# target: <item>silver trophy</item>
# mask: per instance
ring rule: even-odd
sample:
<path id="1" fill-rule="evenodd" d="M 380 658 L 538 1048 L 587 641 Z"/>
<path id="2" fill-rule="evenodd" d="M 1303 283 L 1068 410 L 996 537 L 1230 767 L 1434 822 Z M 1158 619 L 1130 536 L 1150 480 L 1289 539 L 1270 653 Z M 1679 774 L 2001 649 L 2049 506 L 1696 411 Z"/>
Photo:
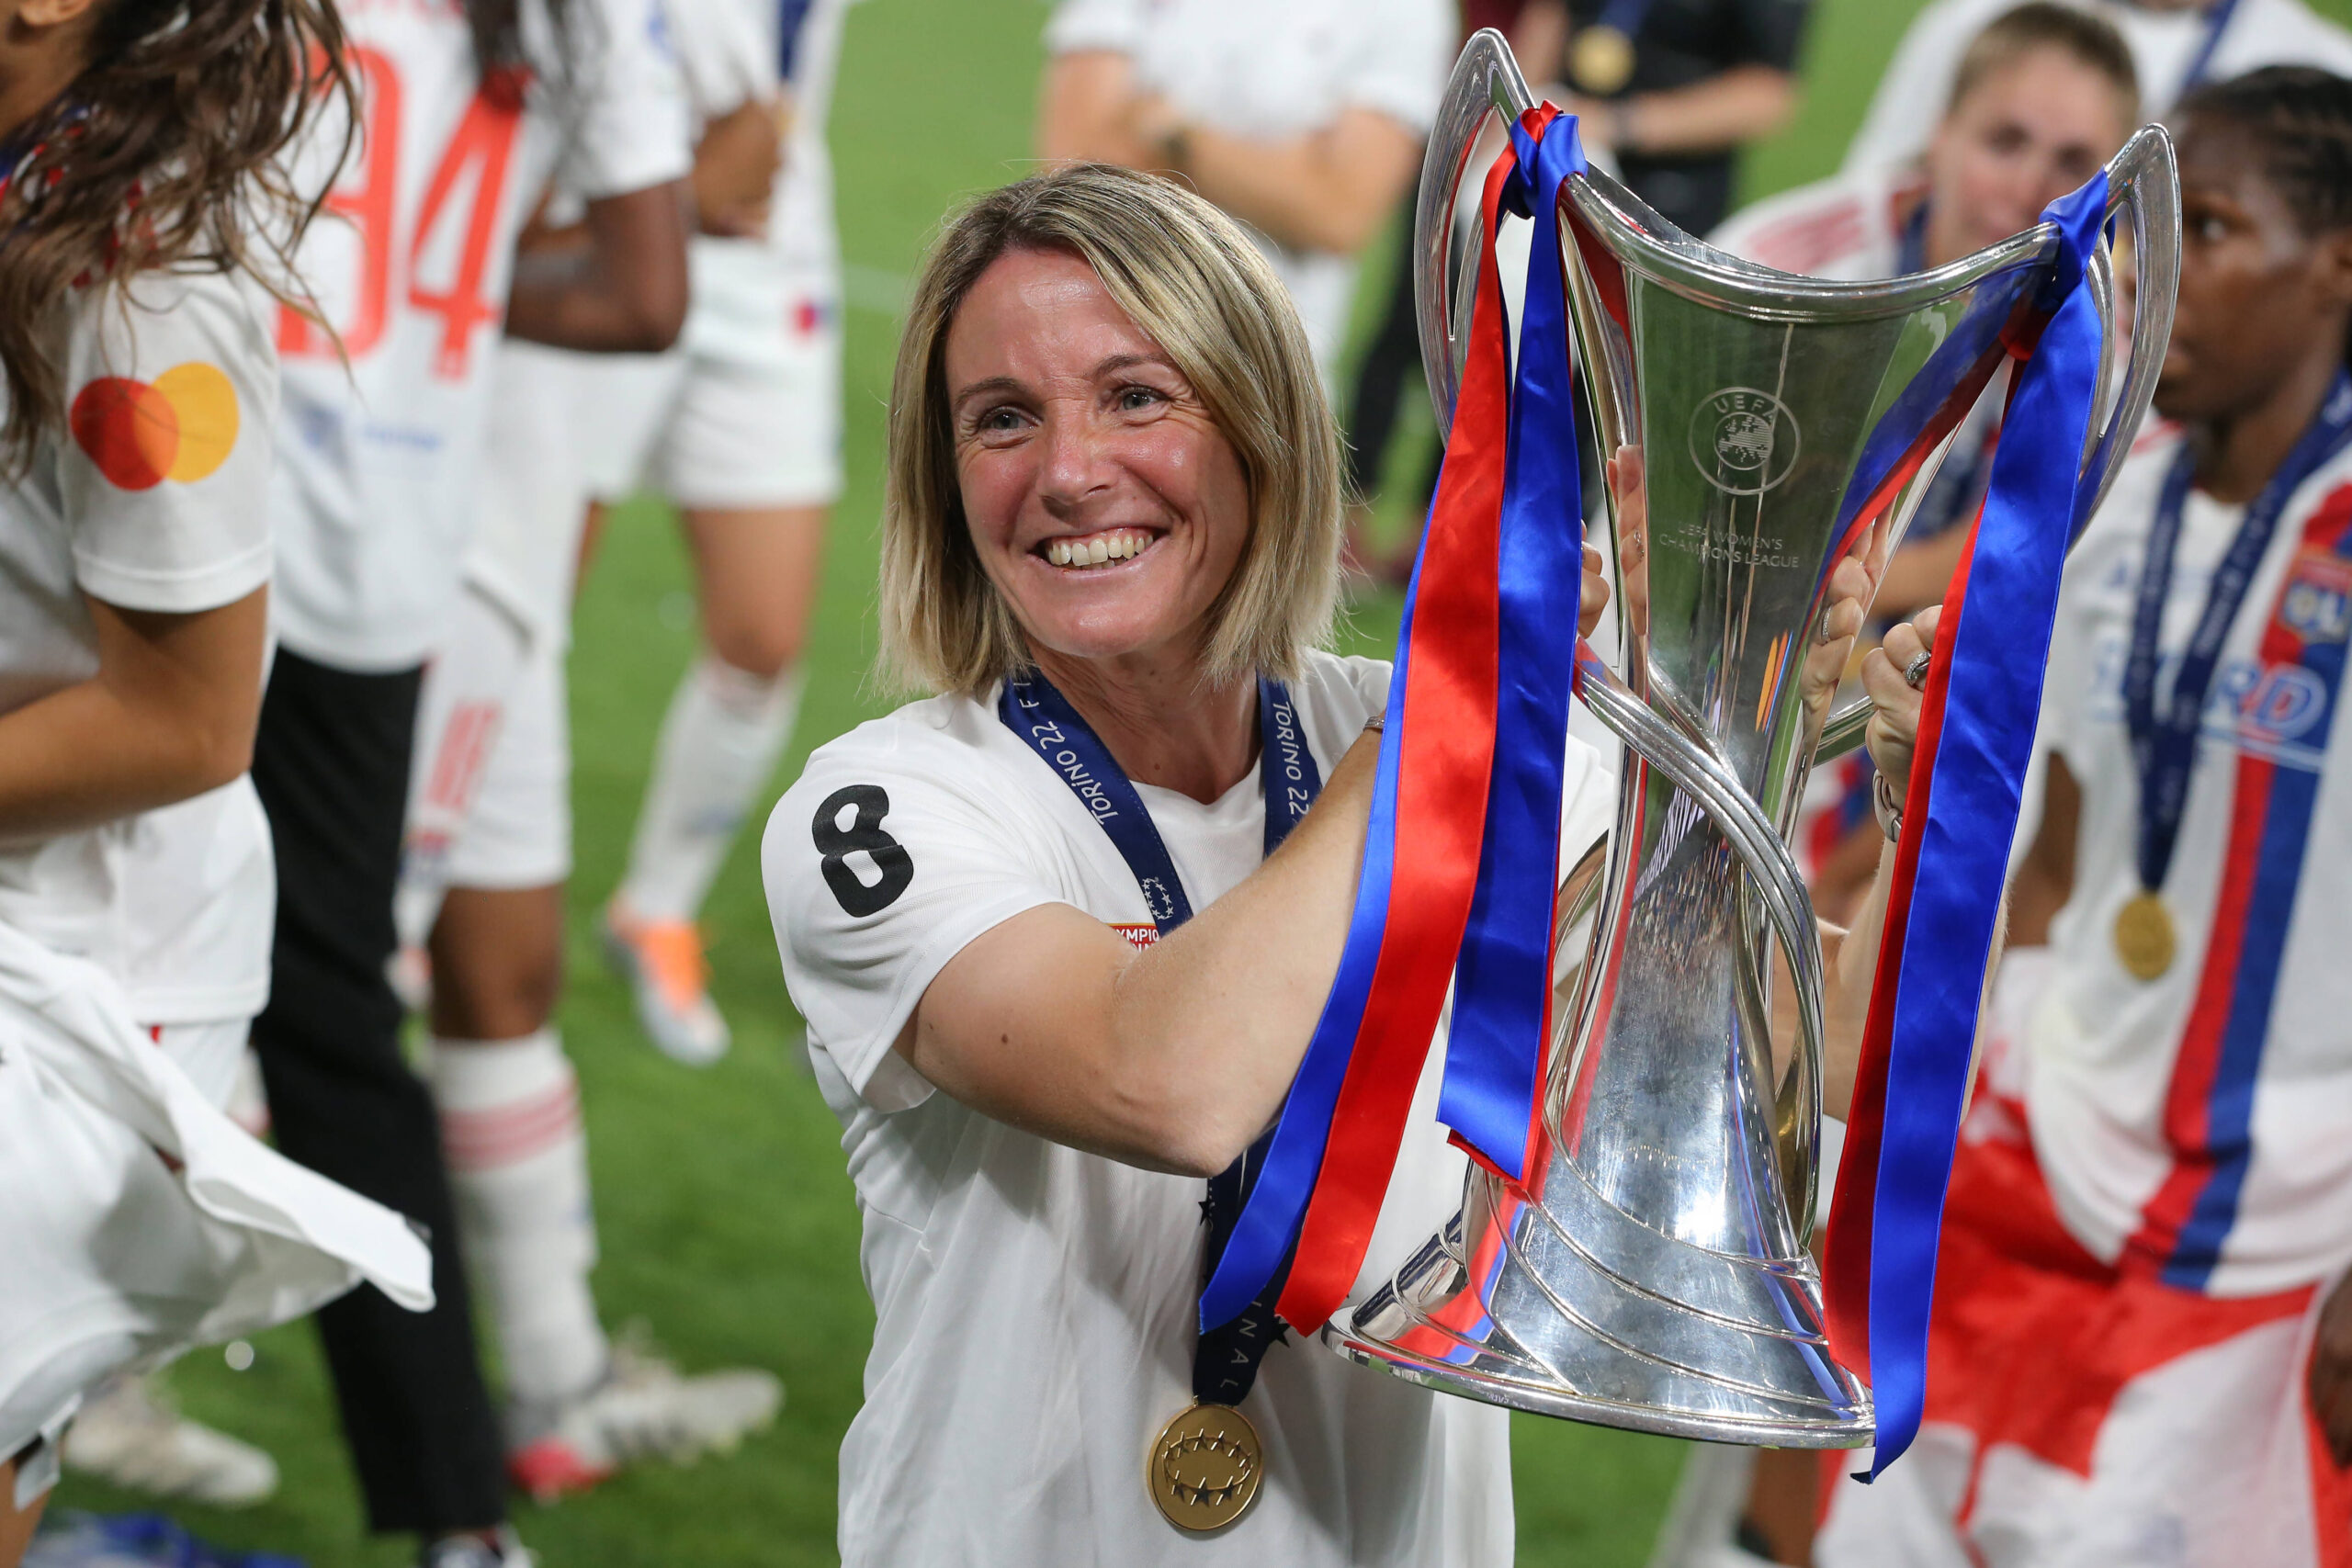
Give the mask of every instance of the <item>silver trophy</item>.
<path id="1" fill-rule="evenodd" d="M 1821 956 L 1809 897 L 1785 841 L 1812 762 L 1859 743 L 1868 701 L 1822 721 L 1802 700 L 1800 676 L 1838 552 L 1859 523 L 1878 550 L 1898 540 L 1967 412 L 2007 356 L 2000 333 L 2030 309 L 2061 242 L 2047 223 L 1939 270 L 1880 282 L 1834 283 L 1761 268 L 1691 240 L 1597 170 L 1566 183 L 1559 210 L 1576 352 L 1602 453 L 1639 447 L 1647 488 L 1646 619 L 1624 618 L 1624 675 L 1587 659 L 1584 701 L 1624 743 L 1618 823 L 1604 846 L 1565 846 L 1555 1018 L 1524 1187 L 1472 1168 L 1460 1213 L 1384 1287 L 1323 1331 L 1342 1354 L 1437 1389 L 1532 1412 L 1710 1440 L 1791 1447 L 1852 1448 L 1873 1440 L 1869 1391 L 1828 1353 L 1818 1269 L 1807 1248 L 1816 1199 L 1821 1074 Z M 1415 238 L 1419 335 L 1440 422 L 1451 419 L 1476 270 L 1452 254 L 1456 193 L 1469 151 L 1491 110 L 1515 118 L 1532 100 L 1500 34 L 1478 32 L 1458 61 L 1425 156 Z M 2118 393 L 2103 378 L 2084 462 L 2102 495 L 2149 403 L 2169 333 L 2180 243 L 2177 185 L 2169 139 L 2153 125 L 2136 134 L 2109 166 L 2111 209 L 2130 213 L 2139 283 L 2132 350 Z M 1793 979 L 1799 1041 L 1785 1068 L 1776 1066 L 1770 1026 L 1775 947 Z M 2114 344 L 2113 270 L 2103 246 L 2087 280 Z"/>

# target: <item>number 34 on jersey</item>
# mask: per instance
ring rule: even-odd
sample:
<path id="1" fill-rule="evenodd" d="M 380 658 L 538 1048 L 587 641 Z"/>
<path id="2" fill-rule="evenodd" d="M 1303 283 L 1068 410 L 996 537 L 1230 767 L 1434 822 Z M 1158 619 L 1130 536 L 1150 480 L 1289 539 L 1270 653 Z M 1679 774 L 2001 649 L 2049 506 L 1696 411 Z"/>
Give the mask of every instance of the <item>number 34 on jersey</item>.
<path id="1" fill-rule="evenodd" d="M 497 326 L 505 292 L 492 270 L 508 265 L 503 215 L 514 144 L 523 120 L 526 76 L 507 70 L 466 84 L 471 92 L 447 139 L 435 148 L 419 135 L 435 99 L 448 93 L 447 83 L 405 81 L 398 61 L 384 51 L 358 45 L 349 56 L 362 107 L 358 138 L 304 249 L 309 283 L 334 334 L 291 307 L 280 309 L 279 351 L 289 357 L 333 357 L 339 336 L 343 353 L 357 363 L 379 347 L 401 310 L 413 311 L 434 333 L 429 371 L 436 380 L 466 380 L 482 328 Z"/>

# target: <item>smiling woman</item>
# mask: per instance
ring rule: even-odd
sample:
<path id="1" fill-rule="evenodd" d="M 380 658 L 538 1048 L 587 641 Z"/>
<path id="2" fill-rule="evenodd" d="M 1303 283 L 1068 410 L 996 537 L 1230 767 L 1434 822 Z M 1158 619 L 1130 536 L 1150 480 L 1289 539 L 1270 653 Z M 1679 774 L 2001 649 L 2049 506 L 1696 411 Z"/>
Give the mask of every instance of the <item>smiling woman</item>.
<path id="1" fill-rule="evenodd" d="M 1271 270 L 1229 218 L 1171 183 L 1085 164 L 1006 186 L 949 225 L 915 294 L 896 376 L 881 592 L 886 658 L 936 693 L 820 750 L 770 820 L 763 860 L 785 971 L 859 1190 L 878 1326 L 862 1408 L 842 1451 L 840 1530 L 844 1562 L 981 1562 L 1473 1565 L 1508 1562 L 1514 1549 L 1503 1414 L 1361 1370 L 1285 1334 L 1265 1301 L 1205 1334 L 1195 1330 L 1201 1270 L 1224 1245 L 1332 981 L 1355 891 L 1389 665 L 1317 651 L 1337 595 L 1339 446 L 1298 321 Z M 1361 1278 L 1379 1280 L 1454 1210 L 1465 1168 L 1435 1119 L 1429 1074 Z M 1608 832 L 1616 789 L 1599 756 L 1568 739 L 1564 835 L 1581 847 Z M 1884 763 L 1903 773 L 1916 697 L 1892 671 Z M 1844 603 L 1821 662 L 1833 680 L 1861 610 Z M 1607 595 L 1589 553 L 1581 609 L 1588 630 Z M 1848 942 L 1845 954 L 1866 976 L 1875 942 Z"/>

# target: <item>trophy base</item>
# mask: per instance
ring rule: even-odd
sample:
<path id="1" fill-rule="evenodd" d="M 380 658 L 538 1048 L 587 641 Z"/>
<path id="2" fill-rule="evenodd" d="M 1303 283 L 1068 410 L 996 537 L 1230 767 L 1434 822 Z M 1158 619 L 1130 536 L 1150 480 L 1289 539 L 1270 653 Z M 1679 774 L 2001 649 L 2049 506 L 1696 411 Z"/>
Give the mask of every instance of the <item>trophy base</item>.
<path id="1" fill-rule="evenodd" d="M 1869 1392 L 1830 1357 L 1819 1325 L 1819 1283 L 1808 1259 L 1776 1265 L 1687 1246 L 1650 1231 L 1629 1236 L 1630 1223 L 1573 1180 L 1554 1184 L 1551 1203 L 1530 1203 L 1485 1175 L 1473 1173 L 1464 1211 L 1363 1304 L 1336 1317 L 1321 1331 L 1325 1344 L 1347 1358 L 1434 1390 L 1540 1415 L 1717 1443 L 1808 1449 L 1860 1449 L 1875 1440 Z M 1673 1267 L 1641 1270 L 1652 1281 L 1669 1277 L 1679 1286 L 1670 1296 L 1609 1264 L 1630 1246 Z"/>

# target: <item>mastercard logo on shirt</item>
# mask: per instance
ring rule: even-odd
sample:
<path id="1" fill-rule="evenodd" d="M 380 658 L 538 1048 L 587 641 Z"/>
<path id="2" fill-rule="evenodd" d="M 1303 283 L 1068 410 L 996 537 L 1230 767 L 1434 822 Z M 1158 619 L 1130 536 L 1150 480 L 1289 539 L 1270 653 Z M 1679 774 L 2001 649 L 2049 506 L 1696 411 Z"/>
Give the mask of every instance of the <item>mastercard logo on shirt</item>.
<path id="1" fill-rule="evenodd" d="M 104 477 L 119 489 L 141 491 L 168 479 L 186 484 L 203 479 L 220 468 L 236 445 L 241 414 L 233 385 L 219 367 L 205 362 L 187 362 L 168 369 L 150 382 L 119 377 L 99 378 L 86 384 L 74 397 L 69 414 L 70 430 L 77 446 Z"/>

